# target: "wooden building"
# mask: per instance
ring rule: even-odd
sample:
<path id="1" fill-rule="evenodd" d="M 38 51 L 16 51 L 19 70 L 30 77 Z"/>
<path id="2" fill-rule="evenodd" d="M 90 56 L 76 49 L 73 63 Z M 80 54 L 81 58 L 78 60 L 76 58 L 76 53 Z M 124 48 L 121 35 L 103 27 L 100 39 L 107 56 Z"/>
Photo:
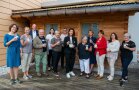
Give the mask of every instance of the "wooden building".
<path id="1" fill-rule="evenodd" d="M 19 34 L 22 34 L 23 32 L 23 28 L 22 30 L 23 26 L 23 21 L 15 21 L 15 20 L 11 18 L 12 12 L 12 10 L 17 10 L 30 9 L 37 8 L 41 8 L 41 4 L 42 0 L 0 0 L 0 66 L 4 66 L 5 65 L 6 55 L 6 49 L 3 45 L 3 40 L 4 34 L 8 33 L 9 31 L 9 25 L 13 24 L 11 23 L 15 23 L 18 24 L 20 27 Z"/>
<path id="2" fill-rule="evenodd" d="M 32 25 L 33 23 L 37 24 L 37 28 L 46 30 L 46 34 L 49 32 L 50 28 L 53 28 L 60 31 L 64 28 L 74 28 L 76 32 L 76 36 L 78 39 L 78 41 L 79 43 L 82 35 L 87 35 L 88 31 L 89 30 L 93 30 L 95 34 L 96 38 L 97 36 L 97 34 L 100 29 L 105 31 L 105 35 L 108 40 L 110 35 L 113 32 L 117 33 L 120 41 L 122 41 L 124 32 L 128 32 L 129 16 L 131 16 L 135 14 L 139 9 L 139 1 L 137 0 L 119 0 L 121 1 L 113 0 L 94 0 L 86 2 L 82 2 L 70 3 L 64 4 L 57 1 L 52 1 L 48 3 L 42 3 L 41 6 L 38 2 L 40 1 L 38 0 L 36 0 L 38 4 L 37 6 L 38 6 L 37 9 L 32 9 L 24 8 L 24 10 L 12 10 L 12 16 L 11 14 L 12 20 L 12 21 L 22 24 L 21 27 L 28 25 Z M 3 57 L 1 58 L 0 59 L 0 63 L 4 63 L 2 65 L 4 64 L 5 56 L 5 49 L 2 44 L 1 46 L 0 55 Z M 7 31 L 3 33 L 3 34 L 8 32 Z M 9 29 L 5 28 L 3 28 L 7 30 Z M 116 64 L 119 66 L 119 63 Z M 21 28 L 21 32 L 23 31 Z M 1 41 L 2 43 L 2 39 L 1 37 Z M 17 1 L 19 0 L 15 0 Z M 30 1 L 32 0 L 28 0 Z"/>

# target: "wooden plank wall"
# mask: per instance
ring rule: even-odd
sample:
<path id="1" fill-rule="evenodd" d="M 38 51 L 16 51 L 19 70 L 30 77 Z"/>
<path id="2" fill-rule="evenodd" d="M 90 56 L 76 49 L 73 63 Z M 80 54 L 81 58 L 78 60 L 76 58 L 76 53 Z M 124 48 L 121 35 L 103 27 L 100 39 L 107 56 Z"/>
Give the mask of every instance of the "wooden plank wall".
<path id="1" fill-rule="evenodd" d="M 35 17 L 30 19 L 31 23 L 31 24 L 36 23 L 39 30 L 40 28 L 44 29 L 46 28 L 45 26 L 47 23 L 52 24 L 50 23 L 55 24 L 53 23 L 58 24 L 58 28 L 60 31 L 64 28 L 68 28 L 70 27 L 74 28 L 76 32 L 76 36 L 78 37 L 78 40 L 80 40 L 81 31 L 81 27 L 82 23 L 98 23 L 99 25 L 99 29 L 101 29 L 105 31 L 105 35 L 107 39 L 108 39 L 110 35 L 112 32 L 116 32 L 118 34 L 120 41 L 124 38 L 123 37 L 124 32 L 127 32 L 128 26 L 128 15 L 129 17 L 128 13 L 106 13 L 102 14 L 98 14 L 84 15 L 78 15 L 62 16 L 57 16 L 41 17 Z"/>
<path id="2" fill-rule="evenodd" d="M 38 27 L 38 29 L 40 28 L 45 29 L 46 27 L 45 28 L 46 23 L 56 23 L 58 24 L 58 28 L 60 31 L 64 28 L 68 28 L 70 27 L 74 28 L 76 32 L 76 36 L 78 39 L 78 41 L 80 41 L 81 35 L 81 27 L 82 23 L 92 23 L 94 22 L 99 24 L 99 29 L 101 29 L 105 31 L 105 35 L 108 40 L 110 35 L 113 32 L 117 33 L 118 36 L 120 41 L 124 40 L 123 39 L 123 36 L 124 32 L 127 32 L 128 26 L 128 13 L 122 13 L 118 12 L 120 13 L 110 13 L 98 14 L 82 15 L 73 15 L 65 16 L 61 16 L 53 17 L 55 16 L 43 17 L 38 17 L 30 19 L 31 20 L 31 24 L 34 23 L 36 23 Z M 116 63 L 119 68 L 120 65 L 120 60 L 118 60 L 118 63 Z"/>
<path id="3" fill-rule="evenodd" d="M 6 53 L 6 49 L 3 45 L 3 38 L 4 34 L 8 33 L 9 30 L 8 29 L 10 24 L 15 23 L 19 25 L 20 27 L 19 34 L 23 33 L 22 26 L 23 28 L 23 25 L 22 20 L 18 21 L 18 22 L 14 20 L 11 19 L 11 16 L 12 10 L 18 10 L 25 9 L 40 8 L 41 6 L 41 0 L 0 0 L 0 66 L 5 65 Z"/>

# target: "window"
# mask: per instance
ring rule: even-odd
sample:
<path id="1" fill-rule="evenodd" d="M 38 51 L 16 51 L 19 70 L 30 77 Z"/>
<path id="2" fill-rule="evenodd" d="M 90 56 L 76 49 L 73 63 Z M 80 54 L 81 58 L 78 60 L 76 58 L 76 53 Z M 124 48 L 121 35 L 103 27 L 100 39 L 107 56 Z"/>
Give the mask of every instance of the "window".
<path id="1" fill-rule="evenodd" d="M 98 35 L 99 28 L 97 23 L 83 23 L 82 26 L 82 36 L 86 36 L 84 35 L 88 36 L 88 32 L 89 30 L 93 30 L 94 34 L 94 38 L 95 36 L 97 39 Z"/>
<path id="2" fill-rule="evenodd" d="M 46 24 L 46 34 L 49 34 L 50 29 L 53 28 L 56 32 L 58 29 L 58 24 Z"/>

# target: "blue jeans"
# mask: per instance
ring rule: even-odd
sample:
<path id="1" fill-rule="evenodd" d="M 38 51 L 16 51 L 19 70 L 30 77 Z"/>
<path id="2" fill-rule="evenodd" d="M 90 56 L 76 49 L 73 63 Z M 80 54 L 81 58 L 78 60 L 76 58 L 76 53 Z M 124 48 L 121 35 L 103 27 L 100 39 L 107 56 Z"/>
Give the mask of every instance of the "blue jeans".
<path id="1" fill-rule="evenodd" d="M 128 67 L 131 62 L 133 58 L 133 56 L 129 58 L 128 56 L 126 57 L 121 57 L 122 67 L 122 77 L 124 80 L 126 76 L 127 78 L 128 74 Z"/>

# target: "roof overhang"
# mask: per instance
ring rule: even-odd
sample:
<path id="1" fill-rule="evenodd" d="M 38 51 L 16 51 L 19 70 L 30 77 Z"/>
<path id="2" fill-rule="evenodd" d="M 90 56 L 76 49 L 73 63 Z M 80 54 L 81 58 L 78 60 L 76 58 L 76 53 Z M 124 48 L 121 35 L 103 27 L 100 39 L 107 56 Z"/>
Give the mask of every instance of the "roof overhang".
<path id="1" fill-rule="evenodd" d="M 115 12 L 119 12 L 134 11 L 139 11 L 139 1 L 127 2 L 129 1 L 120 1 L 116 2 L 107 2 L 99 3 L 91 4 L 77 5 L 62 7 L 44 8 L 46 9 L 36 9 L 20 10 L 14 10 L 12 13 L 12 18 L 27 17 L 42 16 L 48 16 L 63 15 L 79 14 L 83 14 L 98 13 L 102 13 Z"/>
<path id="2" fill-rule="evenodd" d="M 41 3 L 42 8 L 47 8 L 54 7 L 67 6 L 80 5 L 94 3 L 100 3 L 104 2 L 117 1 L 124 1 L 122 0 L 48 0 L 48 1 Z"/>

